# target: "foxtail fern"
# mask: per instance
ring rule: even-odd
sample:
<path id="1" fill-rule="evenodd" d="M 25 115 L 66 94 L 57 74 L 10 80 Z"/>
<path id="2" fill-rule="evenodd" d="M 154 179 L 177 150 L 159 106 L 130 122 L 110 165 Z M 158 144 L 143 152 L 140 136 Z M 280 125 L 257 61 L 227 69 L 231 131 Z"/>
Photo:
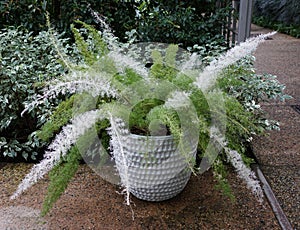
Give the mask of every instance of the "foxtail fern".
<path id="1" fill-rule="evenodd" d="M 43 206 L 41 214 L 42 216 L 46 215 L 48 211 L 49 211 L 65 190 L 67 187 L 70 181 L 74 176 L 77 171 L 81 158 L 82 158 L 79 150 L 74 146 L 69 150 L 69 153 L 66 160 L 67 161 L 63 161 L 52 169 L 49 175 L 50 179 L 50 182 L 48 188 L 47 194 L 44 200 Z"/>

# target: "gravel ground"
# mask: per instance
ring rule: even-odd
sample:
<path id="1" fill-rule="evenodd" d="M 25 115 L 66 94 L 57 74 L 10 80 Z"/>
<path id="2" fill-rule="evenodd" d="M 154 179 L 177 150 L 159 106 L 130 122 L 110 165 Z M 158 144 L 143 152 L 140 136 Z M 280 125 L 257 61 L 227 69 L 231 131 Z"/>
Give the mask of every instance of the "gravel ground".
<path id="1" fill-rule="evenodd" d="M 263 168 L 264 172 L 274 192 L 279 203 L 284 211 L 286 215 L 290 220 L 291 223 L 294 227 L 294 229 L 300 229 L 300 219 L 299 215 L 300 211 L 300 196 L 299 198 L 300 190 L 300 185 L 299 187 L 300 179 L 300 172 L 299 167 L 291 166 L 289 170 L 286 170 L 286 166 L 264 166 Z"/>
<path id="2" fill-rule="evenodd" d="M 39 210 L 31 208 L 24 206 L 19 205 L 17 206 L 13 206 L 5 207 L 0 209 L 0 229 L 9 229 L 11 230 L 16 229 L 20 230 L 37 229 L 48 229 L 46 224 L 44 224 L 42 219 L 41 219 L 39 214 L 40 212 Z M 15 224 L 18 223 L 18 225 Z"/>
<path id="3" fill-rule="evenodd" d="M 258 72 L 265 73 L 271 73 L 277 76 L 279 81 L 286 85 L 285 92 L 294 98 L 283 103 L 276 101 L 265 103 L 263 109 L 268 113 L 270 118 L 280 121 L 281 132 L 274 131 L 270 132 L 268 136 L 256 139 L 254 142 L 254 153 L 258 160 L 259 165 L 268 181 L 282 208 L 294 229 L 300 229 L 300 136 L 300 113 L 295 108 L 300 106 L 300 39 L 296 39 L 286 35 L 278 33 L 274 36 L 272 40 L 268 40 L 259 46 L 255 53 L 256 61 L 255 66 Z M 269 31 L 259 27 L 254 27 L 252 32 L 264 33 Z"/>
<path id="4" fill-rule="evenodd" d="M 0 224 L 0 230 L 4 225 L 8 229 L 49 229 L 53 230 L 60 229 L 164 229 L 280 229 L 276 219 L 267 201 L 260 205 L 245 187 L 244 183 L 237 178 L 231 170 L 228 177 L 237 200 L 233 203 L 213 188 L 215 182 L 210 171 L 196 177 L 193 175 L 184 191 L 173 199 L 162 202 L 145 202 L 132 197 L 132 207 L 126 205 L 123 195 L 118 194 L 119 188 L 103 180 L 86 165 L 82 165 L 66 191 L 59 200 L 51 211 L 43 219 L 37 215 L 42 205 L 43 198 L 45 195 L 48 181 L 46 177 L 18 198 L 12 201 L 8 197 L 13 193 L 21 179 L 28 171 L 32 165 L 28 164 L 7 164 L 0 172 L 0 181 L 1 185 L 0 192 Z M 132 210 L 134 214 L 134 221 L 132 217 Z"/>

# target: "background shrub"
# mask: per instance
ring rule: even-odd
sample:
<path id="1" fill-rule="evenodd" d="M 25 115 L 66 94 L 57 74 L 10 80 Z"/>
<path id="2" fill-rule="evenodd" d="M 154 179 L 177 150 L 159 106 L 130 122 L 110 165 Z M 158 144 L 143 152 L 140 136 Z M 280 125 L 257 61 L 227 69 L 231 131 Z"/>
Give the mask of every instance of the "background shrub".
<path id="1" fill-rule="evenodd" d="M 253 18 L 253 22 L 261 26 L 270 28 L 278 31 L 284 33 L 288 34 L 297 38 L 300 38 L 300 0 L 291 0 L 287 1 L 279 0 L 259 0 L 261 1 L 256 0 L 254 3 Z"/>
<path id="2" fill-rule="evenodd" d="M 225 45 L 224 39 L 221 33 L 222 23 L 224 18 L 228 12 L 227 9 L 218 9 L 214 7 L 214 1 L 200 1 L 168 1 L 168 4 L 163 1 L 148 1 L 151 3 L 143 3 L 136 7 L 135 24 L 132 29 L 135 29 L 139 41 L 154 42 L 161 42 L 179 44 L 185 48 L 197 44 L 203 46 L 217 41 L 220 44 Z"/>
<path id="3" fill-rule="evenodd" d="M 273 20 L 265 16 L 254 16 L 252 22 L 260 26 L 269 28 L 277 31 L 283 33 L 290 35 L 297 38 L 300 38 L 300 23 L 298 24 L 289 24 L 277 21 L 273 21 Z"/>
<path id="4" fill-rule="evenodd" d="M 36 33 L 46 29 L 46 23 L 45 12 L 50 12 L 52 23 L 59 32 L 64 32 L 67 36 L 71 37 L 70 25 L 74 20 L 78 19 L 89 24 L 97 25 L 90 12 L 89 7 L 103 16 L 104 16 L 114 31 L 114 33 L 122 41 L 126 41 L 126 32 L 135 31 L 137 37 L 139 41 L 146 42 L 151 41 L 180 44 L 185 48 L 194 44 L 203 45 L 213 42 L 224 45 L 225 43 L 221 32 L 222 22 L 229 9 L 218 10 L 216 7 L 216 0 L 204 0 L 182 1 L 174 0 L 166 1 L 158 0 L 154 1 L 128 0 L 91 0 L 87 1 L 65 0 L 48 0 L 38 1 L 34 0 L 14 1 L 5 0 L 0 2 L 0 27 L 11 26 L 21 26 Z"/>
<path id="5" fill-rule="evenodd" d="M 36 0 L 17 0 L 13 1 L 7 0 L 0 0 L 0 29 L 9 26 L 23 26 L 28 30 L 37 32 L 42 30 L 46 26 L 46 22 L 45 13 L 47 9 L 47 0 L 38 1 Z"/>
<path id="6" fill-rule="evenodd" d="M 35 131 L 45 122 L 51 108 L 56 102 L 51 100 L 47 105 L 43 105 L 21 116 L 21 113 L 24 108 L 24 103 L 29 103 L 40 89 L 43 81 L 58 77 L 64 70 L 63 66 L 57 62 L 57 56 L 52 45 L 48 32 L 40 32 L 36 37 L 32 34 L 18 29 L 10 28 L 4 29 L 0 32 L 0 103 L 1 107 L 0 114 L 0 157 L 14 157 L 35 160 L 44 145 L 35 135 Z M 70 48 L 66 44 L 63 49 L 68 53 Z M 64 39 L 60 42 L 66 42 Z"/>
<path id="7" fill-rule="evenodd" d="M 218 81 L 218 86 L 222 89 L 228 94 L 236 98 L 243 106 L 246 111 L 251 111 L 255 116 L 256 124 L 262 131 L 275 129 L 279 130 L 279 125 L 277 121 L 266 118 L 264 110 L 260 107 L 261 103 L 270 100 L 278 100 L 283 101 L 292 97 L 284 93 L 285 85 L 281 84 L 277 79 L 277 76 L 269 74 L 259 74 L 255 73 L 254 64 L 254 56 L 249 56 L 249 57 L 242 59 L 235 64 L 230 66 L 223 71 Z"/>

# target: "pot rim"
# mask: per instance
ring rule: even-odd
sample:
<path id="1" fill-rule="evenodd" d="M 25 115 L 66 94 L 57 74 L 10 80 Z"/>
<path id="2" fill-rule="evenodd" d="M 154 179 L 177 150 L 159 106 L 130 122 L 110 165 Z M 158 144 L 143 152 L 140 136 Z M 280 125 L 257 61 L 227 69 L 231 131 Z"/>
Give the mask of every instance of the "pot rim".
<path id="1" fill-rule="evenodd" d="M 160 139 L 159 140 L 163 139 L 168 140 L 174 139 L 173 135 L 159 136 L 154 136 L 148 135 L 150 136 L 142 135 L 134 134 L 130 133 L 129 136 L 134 139 L 158 139 L 156 140 Z"/>

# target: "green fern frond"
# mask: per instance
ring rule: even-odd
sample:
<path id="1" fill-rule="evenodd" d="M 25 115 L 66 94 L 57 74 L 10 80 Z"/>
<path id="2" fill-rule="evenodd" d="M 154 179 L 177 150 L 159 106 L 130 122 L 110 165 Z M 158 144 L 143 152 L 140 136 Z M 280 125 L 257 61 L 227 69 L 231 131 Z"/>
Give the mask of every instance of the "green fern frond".
<path id="1" fill-rule="evenodd" d="M 43 216 L 45 216 L 53 206 L 54 204 L 59 198 L 65 190 L 67 187 L 70 181 L 74 176 L 79 166 L 81 157 L 80 153 L 76 147 L 72 147 L 69 152 L 68 157 L 66 162 L 62 162 L 58 165 L 53 168 L 49 175 L 50 179 L 50 183 L 48 187 L 48 192 L 44 201 L 41 214 Z"/>
<path id="2" fill-rule="evenodd" d="M 80 53 L 83 57 L 86 63 L 90 65 L 94 64 L 95 60 L 95 58 L 93 52 L 89 50 L 89 46 L 85 41 L 85 40 L 79 31 L 75 28 L 73 24 L 71 25 L 71 29 L 73 33 L 75 38 L 75 42 L 78 49 Z"/>
<path id="3" fill-rule="evenodd" d="M 220 158 L 220 156 L 218 156 L 218 157 L 212 166 L 213 166 L 213 169 L 214 177 L 217 181 L 217 183 L 215 186 L 215 188 L 219 190 L 233 202 L 235 201 L 235 197 L 229 184 L 227 178 L 226 180 L 227 174 L 227 170 L 225 166 Z"/>
<path id="4" fill-rule="evenodd" d="M 174 68 L 176 67 L 175 60 L 176 60 L 176 56 L 178 49 L 178 45 L 172 44 L 168 46 L 166 50 L 166 54 L 165 59 L 166 66 Z"/>
<path id="5" fill-rule="evenodd" d="M 47 142 L 57 134 L 63 126 L 67 124 L 72 117 L 72 109 L 75 96 L 76 95 L 72 96 L 68 99 L 60 103 L 50 118 L 50 120 L 43 125 L 41 129 L 37 132 L 37 136 L 42 140 L 46 142 Z"/>
<path id="6" fill-rule="evenodd" d="M 60 103 L 51 116 L 48 122 L 45 123 L 42 127 L 37 133 L 37 136 L 42 140 L 46 142 L 47 142 L 57 134 L 63 126 L 65 126 L 74 116 L 74 115 L 82 113 L 95 108 L 96 103 L 90 95 L 86 94 L 76 94 L 71 96 L 71 97 Z"/>
<path id="7" fill-rule="evenodd" d="M 101 57 L 102 56 L 106 55 L 109 51 L 106 44 L 103 40 L 101 36 L 97 30 L 93 27 L 92 26 L 85 23 L 79 20 L 76 21 L 76 23 L 81 24 L 84 28 L 88 30 L 90 36 L 92 37 L 93 41 L 93 46 L 95 50 L 94 53 L 95 53 Z"/>

